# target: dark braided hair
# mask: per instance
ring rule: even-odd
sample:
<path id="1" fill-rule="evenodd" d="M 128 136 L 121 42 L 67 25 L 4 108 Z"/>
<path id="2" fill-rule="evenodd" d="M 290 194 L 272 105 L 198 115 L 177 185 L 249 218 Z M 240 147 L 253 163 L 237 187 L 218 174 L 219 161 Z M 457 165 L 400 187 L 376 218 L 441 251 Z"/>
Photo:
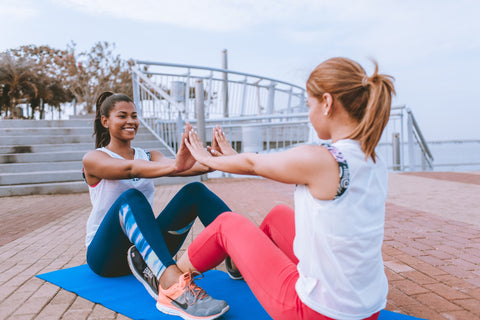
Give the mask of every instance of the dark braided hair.
<path id="1" fill-rule="evenodd" d="M 111 111 L 115 106 L 116 102 L 128 102 L 133 103 L 132 99 L 124 94 L 107 91 L 99 95 L 96 101 L 96 115 L 94 123 L 94 135 L 96 138 L 95 148 L 99 148 L 104 147 L 109 144 L 110 140 L 110 134 L 108 129 L 104 127 L 101 121 L 102 116 L 109 117 Z"/>

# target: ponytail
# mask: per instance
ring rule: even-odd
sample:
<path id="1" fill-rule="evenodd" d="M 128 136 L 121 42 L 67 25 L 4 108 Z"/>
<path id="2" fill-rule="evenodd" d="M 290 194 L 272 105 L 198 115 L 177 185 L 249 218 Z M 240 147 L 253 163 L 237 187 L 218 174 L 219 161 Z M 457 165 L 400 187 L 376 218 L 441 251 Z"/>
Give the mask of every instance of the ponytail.
<path id="1" fill-rule="evenodd" d="M 395 94 L 395 90 L 393 84 L 393 77 L 386 75 L 378 74 L 378 65 L 375 61 L 375 73 L 369 78 L 365 75 L 367 81 L 366 88 L 369 92 L 368 99 L 365 109 L 365 113 L 358 126 L 354 131 L 349 138 L 359 140 L 362 148 L 367 157 L 371 157 L 374 162 L 376 157 L 375 149 L 389 120 L 390 115 L 392 94 Z"/>
<path id="2" fill-rule="evenodd" d="M 105 92 L 101 93 L 98 97 L 96 101 L 96 115 L 94 123 L 94 136 L 96 137 L 95 148 L 99 148 L 104 147 L 110 142 L 110 135 L 108 129 L 104 127 L 101 121 L 102 115 L 108 117 L 111 110 L 108 110 L 108 114 L 103 114 L 101 107 L 104 101 L 109 97 L 113 95 L 113 92 Z"/>
<path id="3" fill-rule="evenodd" d="M 309 94 L 321 101 L 324 93 L 330 93 L 335 100 L 338 100 L 351 117 L 357 121 L 358 125 L 354 131 L 346 138 L 358 140 L 367 159 L 370 156 L 375 163 L 376 157 L 375 149 L 381 137 L 383 131 L 389 119 L 391 106 L 391 98 L 395 91 L 393 84 L 393 77 L 386 75 L 378 74 L 378 65 L 374 60 L 375 68 L 375 73 L 369 78 L 364 69 L 356 62 L 346 58 L 333 58 L 324 62 L 315 68 L 307 81 L 307 90 Z"/>
<path id="4" fill-rule="evenodd" d="M 102 123 L 102 116 L 109 117 L 111 111 L 114 107 L 117 102 L 123 101 L 133 103 L 132 99 L 126 95 L 122 94 L 117 94 L 107 91 L 102 93 L 97 97 L 96 104 L 96 114 L 94 122 L 94 134 L 96 142 L 95 143 L 95 148 L 99 148 L 104 147 L 108 145 L 110 141 L 110 134 L 108 128 L 105 128 Z"/>

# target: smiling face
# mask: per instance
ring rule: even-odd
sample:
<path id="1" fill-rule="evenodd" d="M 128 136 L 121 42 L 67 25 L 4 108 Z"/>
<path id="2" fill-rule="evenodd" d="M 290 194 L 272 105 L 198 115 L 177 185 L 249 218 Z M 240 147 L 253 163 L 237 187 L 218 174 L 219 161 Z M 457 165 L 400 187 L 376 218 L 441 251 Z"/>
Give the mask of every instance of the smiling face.
<path id="1" fill-rule="evenodd" d="M 104 127 L 108 128 L 110 135 L 112 139 L 117 139 L 123 141 L 133 140 L 138 130 L 139 124 L 137 113 L 136 109 L 134 104 L 130 102 L 120 101 L 115 103 L 114 108 L 110 112 L 109 117 L 102 116 L 102 123 Z"/>

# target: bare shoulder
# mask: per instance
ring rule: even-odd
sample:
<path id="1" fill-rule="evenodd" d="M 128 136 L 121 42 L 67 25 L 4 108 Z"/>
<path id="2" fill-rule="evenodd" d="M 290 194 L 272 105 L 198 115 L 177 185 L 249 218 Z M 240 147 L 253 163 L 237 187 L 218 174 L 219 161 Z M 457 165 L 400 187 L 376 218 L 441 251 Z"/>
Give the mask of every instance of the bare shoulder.
<path id="1" fill-rule="evenodd" d="M 290 150 L 294 153 L 297 158 L 307 162 L 313 163 L 316 166 L 321 165 L 319 166 L 335 164 L 335 160 L 328 149 L 321 145 L 301 145 Z"/>
<path id="2" fill-rule="evenodd" d="M 83 157 L 82 160 L 83 164 L 94 162 L 101 159 L 105 159 L 105 157 L 109 157 L 106 153 L 98 150 L 90 150 L 92 151 L 88 151 Z"/>

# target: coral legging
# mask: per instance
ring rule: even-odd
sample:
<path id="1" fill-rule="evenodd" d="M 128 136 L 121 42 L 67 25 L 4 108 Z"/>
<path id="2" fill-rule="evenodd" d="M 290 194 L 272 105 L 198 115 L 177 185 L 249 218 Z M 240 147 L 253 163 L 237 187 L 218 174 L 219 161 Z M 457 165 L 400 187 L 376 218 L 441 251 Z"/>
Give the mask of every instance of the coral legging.
<path id="1" fill-rule="evenodd" d="M 203 231 L 196 237 L 188 249 L 188 254 L 191 262 L 198 271 L 204 272 L 220 264 L 228 254 L 235 263 L 247 283 L 260 303 L 273 319 L 331 319 L 311 309 L 301 301 L 295 289 L 295 285 L 299 276 L 296 266 L 298 261 L 293 252 L 293 242 L 295 234 L 294 212 L 291 208 L 282 205 L 274 208 L 266 217 L 259 228 L 248 219 L 238 214 L 229 212 L 221 214 Z M 379 312 L 368 318 L 368 320 L 378 319 Z"/>

